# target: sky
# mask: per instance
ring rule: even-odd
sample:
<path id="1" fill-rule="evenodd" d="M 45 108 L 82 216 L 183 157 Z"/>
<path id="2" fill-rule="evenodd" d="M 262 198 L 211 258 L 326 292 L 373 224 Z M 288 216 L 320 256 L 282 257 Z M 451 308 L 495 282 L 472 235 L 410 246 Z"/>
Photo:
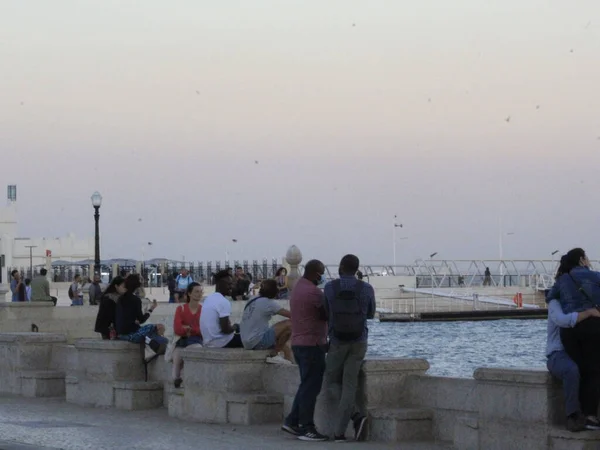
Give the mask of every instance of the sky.
<path id="1" fill-rule="evenodd" d="M 373 265 L 392 263 L 395 228 L 397 264 L 408 263 L 436 252 L 443 259 L 498 258 L 500 234 L 504 258 L 549 258 L 551 252 L 582 245 L 594 259 L 600 256 L 598 192 L 600 188 L 600 3 L 594 0 L 566 1 L 396 0 L 255 0 L 251 1 L 151 0 L 0 0 L 0 184 L 17 184 L 20 236 L 91 236 L 94 226 L 90 196 L 97 190 L 103 195 L 101 214 L 102 258 L 140 257 L 144 243 L 153 243 L 144 256 L 192 260 L 254 259 L 281 257 L 292 243 L 299 247 L 305 257 L 335 263 L 348 252 Z"/>

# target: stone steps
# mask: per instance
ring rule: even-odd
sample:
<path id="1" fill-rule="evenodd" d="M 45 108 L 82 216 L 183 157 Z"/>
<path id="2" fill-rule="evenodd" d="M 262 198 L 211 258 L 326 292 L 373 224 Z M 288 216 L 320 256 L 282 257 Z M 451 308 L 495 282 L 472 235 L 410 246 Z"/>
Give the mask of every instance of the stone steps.
<path id="1" fill-rule="evenodd" d="M 417 441 L 433 441 L 433 430 L 432 426 L 433 414 L 432 410 L 425 408 L 377 408 L 369 410 L 369 439 L 373 441 L 392 442 Z"/>
<path id="2" fill-rule="evenodd" d="M 598 450 L 600 447 L 600 430 L 596 431 L 589 431 L 574 433 L 568 431 L 563 428 L 551 428 L 549 436 L 549 440 L 550 448 L 554 450 Z"/>

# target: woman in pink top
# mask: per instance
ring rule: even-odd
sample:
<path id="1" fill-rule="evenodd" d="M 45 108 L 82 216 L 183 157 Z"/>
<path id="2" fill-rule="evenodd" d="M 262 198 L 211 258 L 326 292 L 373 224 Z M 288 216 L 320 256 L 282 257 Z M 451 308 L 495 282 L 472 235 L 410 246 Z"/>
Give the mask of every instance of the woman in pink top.
<path id="1" fill-rule="evenodd" d="M 200 332 L 200 318 L 202 307 L 201 302 L 203 295 L 203 288 L 199 283 L 193 282 L 188 285 L 185 293 L 186 303 L 177 307 L 173 326 L 175 335 L 179 337 L 175 345 L 175 349 L 173 353 L 173 364 L 172 375 L 175 387 L 179 388 L 182 383 L 181 373 L 183 366 L 183 360 L 181 356 L 181 349 L 191 346 L 197 346 L 202 344 L 202 336 Z"/>

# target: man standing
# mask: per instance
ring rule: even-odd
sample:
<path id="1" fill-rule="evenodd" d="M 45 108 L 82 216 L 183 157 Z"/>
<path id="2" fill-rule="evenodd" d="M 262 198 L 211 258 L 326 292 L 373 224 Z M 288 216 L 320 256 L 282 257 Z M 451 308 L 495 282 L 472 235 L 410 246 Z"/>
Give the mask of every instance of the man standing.
<path id="1" fill-rule="evenodd" d="M 101 278 L 99 274 L 95 274 L 92 282 L 89 288 L 89 305 L 99 305 L 102 294 Z"/>
<path id="2" fill-rule="evenodd" d="M 223 270 L 214 275 L 215 283 L 215 292 L 207 297 L 204 301 L 200 318 L 200 328 L 204 346 L 214 348 L 242 348 L 243 346 L 239 332 L 239 326 L 231 324 L 230 320 L 231 310 L 231 302 L 225 297 L 231 295 L 233 281 L 227 270 Z"/>
<path id="3" fill-rule="evenodd" d="M 321 390 L 325 366 L 327 324 L 323 304 L 323 293 L 317 286 L 323 278 L 325 268 L 322 262 L 317 260 L 311 260 L 306 264 L 303 277 L 297 281 L 292 291 L 290 302 L 292 329 L 291 345 L 294 357 L 299 368 L 301 382 L 293 402 L 292 410 L 285 420 L 282 430 L 296 436 L 301 440 L 308 441 L 326 441 L 328 437 L 319 433 L 316 429 L 314 422 L 314 414 L 317 398 Z"/>
<path id="4" fill-rule="evenodd" d="M 47 270 L 44 268 L 42 268 L 39 275 L 34 278 L 31 283 L 31 302 L 40 301 L 52 301 L 56 307 L 57 298 L 50 295 L 50 287 L 49 282 L 47 278 Z"/>
<path id="5" fill-rule="evenodd" d="M 189 284 L 193 282 L 193 278 L 189 274 L 187 269 L 183 268 L 180 273 L 175 280 L 176 285 L 175 298 L 175 303 L 179 303 L 184 297 L 185 292 Z"/>
<path id="6" fill-rule="evenodd" d="M 329 282 L 325 287 L 325 308 L 328 319 L 328 331 L 330 346 L 327 357 L 326 370 L 327 384 L 339 402 L 335 422 L 334 438 L 336 442 L 346 442 L 345 432 L 350 420 L 354 422 L 355 440 L 360 441 L 365 439 L 366 409 L 364 404 L 356 405 L 359 373 L 366 354 L 368 333 L 367 320 L 373 318 L 376 310 L 374 291 L 371 285 L 356 278 L 360 260 L 355 255 L 347 254 L 341 260 L 339 268 L 340 279 Z"/>
<path id="7" fill-rule="evenodd" d="M 11 273 L 10 289 L 12 294 L 12 302 L 25 301 L 20 298 L 20 291 L 22 283 L 20 274 L 18 270 L 12 270 Z"/>

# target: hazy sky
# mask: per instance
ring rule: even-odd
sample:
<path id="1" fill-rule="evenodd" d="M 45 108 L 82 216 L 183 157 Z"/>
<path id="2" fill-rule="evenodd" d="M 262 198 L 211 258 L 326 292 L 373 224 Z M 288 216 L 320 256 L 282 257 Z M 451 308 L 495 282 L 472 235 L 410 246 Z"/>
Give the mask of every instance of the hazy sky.
<path id="1" fill-rule="evenodd" d="M 101 219 L 103 257 L 139 257 L 143 242 L 155 243 L 146 256 L 209 260 L 224 258 L 226 243 L 239 239 L 230 252 L 233 259 L 281 256 L 290 244 L 296 243 L 306 256 L 335 262 L 348 251 L 373 264 L 391 262 L 394 215 L 404 224 L 398 235 L 397 262 L 408 262 L 436 251 L 441 258 L 497 258 L 500 216 L 505 227 L 504 254 L 507 258 L 550 258 L 550 251 L 583 245 L 594 259 L 600 256 L 600 87 L 600 3 L 596 0 L 413 1 L 293 0 L 184 1 L 142 0 L 0 0 L 0 180 L 18 185 L 21 236 L 61 236 L 71 231 L 82 237 L 94 233 L 90 195 L 98 189 L 104 197 Z"/>

